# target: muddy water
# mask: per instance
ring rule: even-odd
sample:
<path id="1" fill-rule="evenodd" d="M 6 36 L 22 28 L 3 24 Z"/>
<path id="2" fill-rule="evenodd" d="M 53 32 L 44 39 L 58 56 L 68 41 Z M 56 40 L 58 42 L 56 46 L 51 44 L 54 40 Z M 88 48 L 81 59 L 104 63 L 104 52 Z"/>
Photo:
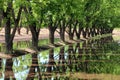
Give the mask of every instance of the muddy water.
<path id="1" fill-rule="evenodd" d="M 26 55 L 10 59 L 5 59 L 1 58 L 0 61 L 0 80 L 120 80 L 120 45 L 116 42 L 110 37 L 105 37 L 105 38 L 90 40 L 86 41 L 82 41 L 82 42 L 64 46 L 48 50 L 40 52 L 36 54 L 26 54 Z"/>

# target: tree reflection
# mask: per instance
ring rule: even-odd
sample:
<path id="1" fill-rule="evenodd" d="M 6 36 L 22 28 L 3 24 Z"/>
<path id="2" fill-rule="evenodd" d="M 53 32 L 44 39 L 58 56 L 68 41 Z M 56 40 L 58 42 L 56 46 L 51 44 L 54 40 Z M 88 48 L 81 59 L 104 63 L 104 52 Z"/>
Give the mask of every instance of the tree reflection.
<path id="1" fill-rule="evenodd" d="M 65 54 L 64 49 L 64 47 L 61 47 L 60 50 L 59 54 L 59 58 L 58 67 L 60 72 L 61 69 L 59 68 L 62 68 L 62 71 L 66 71 L 65 64 L 66 60 L 65 62 L 65 57 L 64 52 Z M 60 65 L 61 63 L 62 67 Z"/>
<path id="2" fill-rule="evenodd" d="M 35 53 L 36 54 L 32 54 L 32 64 L 31 64 L 29 72 L 27 77 L 26 80 L 31 80 L 35 78 L 36 76 L 36 72 L 39 73 L 37 75 L 38 77 L 36 78 L 41 80 L 42 79 L 41 76 L 39 67 L 37 54 Z M 38 70 L 36 70 L 36 69 L 37 69 Z"/>
<path id="3" fill-rule="evenodd" d="M 52 70 L 54 70 L 55 61 L 54 60 L 54 49 L 50 49 L 49 52 L 49 59 L 47 67 L 47 72 L 52 72 Z"/>
<path id="4" fill-rule="evenodd" d="M 16 80 L 15 77 L 13 70 L 13 66 L 12 68 L 13 64 L 13 62 L 12 57 L 11 59 L 7 59 L 6 61 L 5 72 L 4 71 L 5 76 L 5 80 L 12 80 L 10 79 L 15 80 Z"/>

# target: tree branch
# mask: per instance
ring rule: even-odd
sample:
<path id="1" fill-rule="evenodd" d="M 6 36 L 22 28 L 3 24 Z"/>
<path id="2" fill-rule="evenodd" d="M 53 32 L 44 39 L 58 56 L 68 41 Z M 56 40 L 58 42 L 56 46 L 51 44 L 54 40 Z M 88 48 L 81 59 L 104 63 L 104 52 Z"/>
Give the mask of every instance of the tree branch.
<path id="1" fill-rule="evenodd" d="M 15 34 L 19 23 L 22 11 L 22 7 L 20 7 L 19 10 L 18 15 L 16 20 L 15 18 L 15 25 L 11 34 L 11 38 L 10 41 L 14 39 Z M 13 16 L 14 18 L 16 17 L 14 16 Z"/>

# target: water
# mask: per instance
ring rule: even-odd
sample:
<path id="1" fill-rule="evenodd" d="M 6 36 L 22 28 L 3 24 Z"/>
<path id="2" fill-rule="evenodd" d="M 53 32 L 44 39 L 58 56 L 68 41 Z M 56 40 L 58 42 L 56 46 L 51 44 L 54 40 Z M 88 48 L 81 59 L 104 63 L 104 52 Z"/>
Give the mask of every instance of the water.
<path id="1" fill-rule="evenodd" d="M 82 42 L 69 45 L 63 46 L 48 50 L 43 51 L 36 54 L 28 54 L 10 59 L 0 59 L 0 80 L 5 80 L 9 79 L 14 80 L 119 80 L 120 78 L 120 45 L 116 42 L 110 37 L 105 37 L 105 38 L 90 40 L 86 41 L 82 41 Z"/>

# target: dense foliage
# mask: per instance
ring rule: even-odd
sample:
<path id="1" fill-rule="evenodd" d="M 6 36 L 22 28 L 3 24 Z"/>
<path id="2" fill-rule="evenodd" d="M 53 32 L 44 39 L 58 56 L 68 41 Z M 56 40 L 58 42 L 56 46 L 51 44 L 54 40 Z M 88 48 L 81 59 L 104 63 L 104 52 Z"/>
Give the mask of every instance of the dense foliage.
<path id="1" fill-rule="evenodd" d="M 55 31 L 59 32 L 60 36 L 60 38 L 64 43 L 65 41 L 65 32 L 68 33 L 69 39 L 71 40 L 75 39 L 75 35 L 77 38 L 78 39 L 80 39 L 81 35 L 85 38 L 108 33 L 112 33 L 114 27 L 119 27 L 119 23 L 120 19 L 119 20 L 120 14 L 120 10 L 119 12 L 120 6 L 120 1 L 118 0 L 1 0 L 0 3 L 0 26 L 3 25 L 1 26 L 5 25 L 5 37 L 6 49 L 6 53 L 12 53 L 12 46 L 13 40 L 17 29 L 17 27 L 20 32 L 20 28 L 25 26 L 29 27 L 30 30 L 32 34 L 32 46 L 34 49 L 38 49 L 38 42 L 40 30 L 41 28 L 46 27 L 49 29 L 49 42 L 52 44 L 54 44 L 54 35 Z M 13 31 L 10 30 L 13 29 Z"/>

